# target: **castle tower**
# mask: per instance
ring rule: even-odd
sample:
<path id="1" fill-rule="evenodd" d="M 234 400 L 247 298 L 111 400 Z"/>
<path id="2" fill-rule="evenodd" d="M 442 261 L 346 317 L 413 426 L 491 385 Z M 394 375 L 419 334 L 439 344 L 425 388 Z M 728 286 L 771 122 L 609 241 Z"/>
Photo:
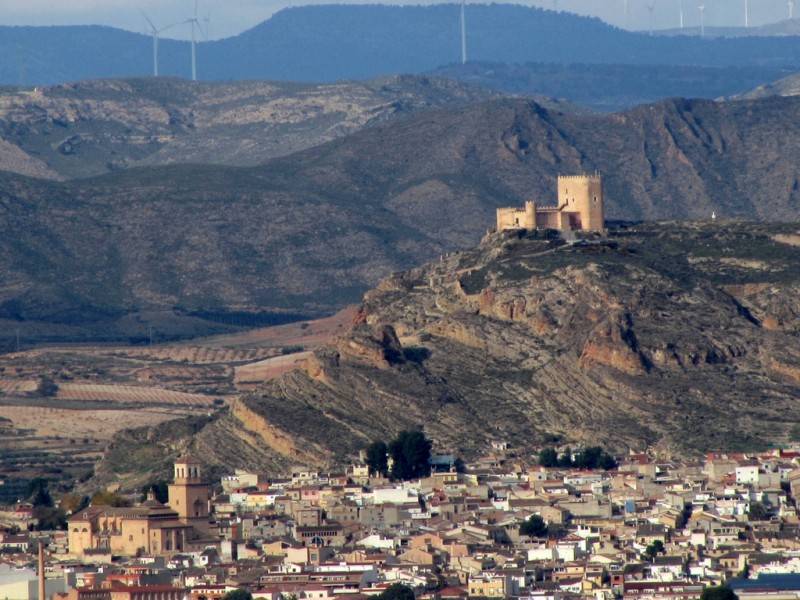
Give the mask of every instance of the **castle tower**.
<path id="1" fill-rule="evenodd" d="M 562 210 L 574 214 L 578 221 L 570 223 L 572 229 L 578 229 L 592 231 L 603 231 L 605 226 L 604 201 L 602 179 L 598 173 L 593 175 L 563 176 L 558 176 L 558 207 Z"/>
<path id="2" fill-rule="evenodd" d="M 178 515 L 181 521 L 200 527 L 207 525 L 209 518 L 209 509 L 210 489 L 208 485 L 203 482 L 201 474 L 201 463 L 190 457 L 183 457 L 174 462 L 174 482 L 168 486 L 168 504 Z"/>

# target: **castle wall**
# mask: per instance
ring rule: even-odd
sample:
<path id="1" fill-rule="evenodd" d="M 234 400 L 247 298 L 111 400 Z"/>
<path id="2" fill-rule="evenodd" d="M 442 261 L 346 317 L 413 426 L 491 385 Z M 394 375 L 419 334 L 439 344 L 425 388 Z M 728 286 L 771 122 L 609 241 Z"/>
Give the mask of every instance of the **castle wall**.
<path id="1" fill-rule="evenodd" d="M 534 202 L 526 202 L 525 208 L 497 208 L 497 230 L 502 231 L 512 229 L 536 229 L 536 210 Z"/>

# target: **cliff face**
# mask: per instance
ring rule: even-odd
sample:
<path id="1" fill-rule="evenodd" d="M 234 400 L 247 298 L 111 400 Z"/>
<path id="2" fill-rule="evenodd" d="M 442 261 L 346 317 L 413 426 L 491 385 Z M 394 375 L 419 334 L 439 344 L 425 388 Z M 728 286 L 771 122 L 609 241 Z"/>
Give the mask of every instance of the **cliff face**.
<path id="1" fill-rule="evenodd" d="M 800 248 L 787 242 L 792 228 L 728 222 L 724 225 L 658 224 L 616 228 L 605 239 L 595 235 L 571 245 L 554 236 L 505 234 L 488 236 L 479 247 L 385 279 L 366 295 L 354 328 L 336 344 L 317 352 L 304 371 L 290 373 L 244 400 L 250 411 L 298 437 L 314 441 L 314 448 L 342 457 L 374 439 L 420 423 L 440 447 L 471 455 L 499 437 L 525 448 L 556 436 L 569 441 L 598 443 L 618 449 L 656 445 L 666 450 L 683 451 L 761 447 L 784 441 L 800 409 L 800 345 L 796 316 L 800 310 Z"/>

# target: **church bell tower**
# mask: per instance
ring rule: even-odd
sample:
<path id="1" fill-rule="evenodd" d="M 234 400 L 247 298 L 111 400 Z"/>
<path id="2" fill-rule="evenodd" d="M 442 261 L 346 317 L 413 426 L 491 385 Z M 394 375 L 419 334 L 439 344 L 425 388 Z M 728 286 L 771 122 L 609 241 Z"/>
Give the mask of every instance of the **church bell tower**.
<path id="1" fill-rule="evenodd" d="M 182 457 L 174 463 L 174 482 L 168 486 L 168 503 L 171 508 L 178 513 L 180 520 L 186 523 L 200 527 L 208 524 L 209 516 L 210 487 L 202 479 L 200 462 L 190 457 Z"/>

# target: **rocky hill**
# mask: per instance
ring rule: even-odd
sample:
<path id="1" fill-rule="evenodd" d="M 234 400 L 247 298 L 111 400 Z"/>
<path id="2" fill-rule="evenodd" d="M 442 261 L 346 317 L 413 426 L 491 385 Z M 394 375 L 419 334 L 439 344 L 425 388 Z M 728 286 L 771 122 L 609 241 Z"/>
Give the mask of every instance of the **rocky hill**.
<path id="1" fill-rule="evenodd" d="M 749 91 L 733 96 L 734 99 L 759 99 L 774 96 L 780 96 L 784 97 L 791 96 L 800 96 L 800 74 L 796 73 L 770 83 L 759 86 Z"/>
<path id="2" fill-rule="evenodd" d="M 520 204 L 527 198 L 552 199 L 556 174 L 599 170 L 604 174 L 610 217 L 630 219 L 708 218 L 714 210 L 721 217 L 792 221 L 796 219 L 800 188 L 796 157 L 800 152 L 800 98 L 771 98 L 752 102 L 669 101 L 610 116 L 583 116 L 550 111 L 528 100 L 499 100 L 457 109 L 427 111 L 366 129 L 317 147 L 252 168 L 189 165 L 125 170 L 101 177 L 58 183 L 0 174 L 0 228 L 15 235 L 0 237 L 0 316 L 9 342 L 15 328 L 57 338 L 144 335 L 151 318 L 161 333 L 186 331 L 178 325 L 199 316 L 278 311 L 314 315 L 333 311 L 356 300 L 380 278 L 452 250 L 472 246 L 493 223 L 495 207 Z"/>
<path id="3" fill-rule="evenodd" d="M 186 438 L 163 440 L 165 453 L 192 448 L 213 465 L 231 467 L 250 464 L 240 446 L 264 445 L 259 460 L 277 465 L 292 461 L 320 465 L 344 460 L 374 439 L 384 439 L 401 429 L 422 425 L 440 449 L 470 457 L 486 449 L 492 440 L 507 440 L 523 450 L 550 441 L 597 444 L 618 450 L 655 446 L 668 453 L 756 449 L 784 442 L 800 415 L 800 225 L 769 225 L 740 222 L 617 224 L 604 236 L 589 234 L 569 243 L 553 232 L 491 234 L 472 250 L 449 254 L 424 266 L 388 277 L 367 293 L 350 331 L 314 353 L 302 369 L 283 375 L 237 403 L 229 413 Z M 129 435 L 115 451 L 127 456 L 136 446 Z M 222 431 L 236 431 L 226 446 L 212 443 Z M 115 468 L 114 455 L 107 456 L 103 469 L 107 474 Z"/>
<path id="4" fill-rule="evenodd" d="M 53 179 L 91 176 L 133 166 L 196 163 L 251 166 L 329 141 L 371 125 L 429 108 L 462 106 L 500 96 L 496 93 L 443 78 L 399 76 L 358 83 L 313 85 L 261 82 L 212 84 L 173 79 L 98 80 L 40 88 L 34 91 L 12 90 L 0 93 L 0 170 Z"/>

